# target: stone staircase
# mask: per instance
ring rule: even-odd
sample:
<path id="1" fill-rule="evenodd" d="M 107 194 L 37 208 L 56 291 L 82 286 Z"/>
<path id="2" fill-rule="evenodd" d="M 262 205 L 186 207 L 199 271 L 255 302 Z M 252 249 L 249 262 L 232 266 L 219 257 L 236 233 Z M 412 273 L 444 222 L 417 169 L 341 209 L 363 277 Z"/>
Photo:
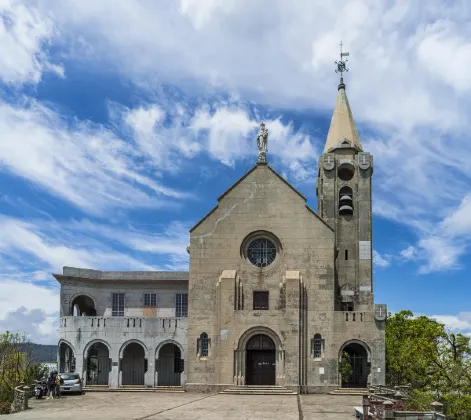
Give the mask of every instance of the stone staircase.
<path id="1" fill-rule="evenodd" d="M 280 386 L 267 386 L 245 385 L 235 386 L 219 392 L 219 394 L 242 395 L 297 395 L 297 393 L 292 391 L 293 390 Z"/>
<path id="2" fill-rule="evenodd" d="M 362 396 L 366 394 L 370 394 L 367 388 L 338 388 L 328 394 L 333 395 L 343 395 L 358 396 Z"/>
<path id="3" fill-rule="evenodd" d="M 86 386 L 83 388 L 85 392 L 149 392 L 166 393 L 170 392 L 175 393 L 179 393 L 186 392 L 182 386 L 160 386 L 153 388 L 149 388 L 141 386 L 123 386 L 119 388 L 110 388 L 107 386 L 103 386 L 97 385 L 99 386 Z"/>

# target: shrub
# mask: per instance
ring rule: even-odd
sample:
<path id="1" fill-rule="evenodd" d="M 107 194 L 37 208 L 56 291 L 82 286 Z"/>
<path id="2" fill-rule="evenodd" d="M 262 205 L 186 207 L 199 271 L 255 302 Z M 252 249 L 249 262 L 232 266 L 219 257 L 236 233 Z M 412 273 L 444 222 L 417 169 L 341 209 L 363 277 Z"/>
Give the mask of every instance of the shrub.
<path id="1" fill-rule="evenodd" d="M 11 410 L 11 403 L 9 402 L 0 402 L 0 414 L 9 414 Z"/>

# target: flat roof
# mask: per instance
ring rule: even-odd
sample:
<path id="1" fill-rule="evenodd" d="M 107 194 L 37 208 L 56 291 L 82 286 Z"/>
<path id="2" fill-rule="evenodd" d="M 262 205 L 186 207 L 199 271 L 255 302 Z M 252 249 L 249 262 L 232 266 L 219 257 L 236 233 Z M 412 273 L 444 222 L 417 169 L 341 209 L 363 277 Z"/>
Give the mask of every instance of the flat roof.
<path id="1" fill-rule="evenodd" d="M 71 277 L 85 279 L 107 281 L 105 280 L 144 281 L 189 281 L 189 271 L 105 271 L 81 268 L 67 267 L 63 267 L 63 274 L 52 274 L 58 280 L 62 279 L 65 277 Z"/>

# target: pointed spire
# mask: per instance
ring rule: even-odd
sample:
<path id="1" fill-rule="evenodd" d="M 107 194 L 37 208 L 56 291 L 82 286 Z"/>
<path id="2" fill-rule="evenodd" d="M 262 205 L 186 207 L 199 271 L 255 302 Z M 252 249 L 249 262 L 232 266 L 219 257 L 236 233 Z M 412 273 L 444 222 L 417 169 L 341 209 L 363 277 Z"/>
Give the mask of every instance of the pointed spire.
<path id="1" fill-rule="evenodd" d="M 355 146 L 362 150 L 362 148 L 348 100 L 345 90 L 345 85 L 343 81 L 343 72 L 347 72 L 346 63 L 348 61 L 343 58 L 349 56 L 349 53 L 342 53 L 342 43 L 340 43 L 341 52 L 339 61 L 336 61 L 337 67 L 336 72 L 341 74 L 340 83 L 338 86 L 338 94 L 336 103 L 324 150 L 324 154 L 334 147 L 340 147 L 341 143 L 346 139 L 353 146 Z"/>

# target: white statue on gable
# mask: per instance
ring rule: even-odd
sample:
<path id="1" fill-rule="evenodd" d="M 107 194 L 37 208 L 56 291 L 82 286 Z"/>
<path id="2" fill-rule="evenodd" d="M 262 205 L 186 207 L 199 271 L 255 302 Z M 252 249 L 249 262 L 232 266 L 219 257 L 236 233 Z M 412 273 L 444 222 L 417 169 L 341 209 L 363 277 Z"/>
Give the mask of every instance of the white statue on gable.
<path id="1" fill-rule="evenodd" d="M 263 121 L 260 125 L 260 129 L 257 136 L 258 158 L 258 162 L 261 163 L 266 163 L 266 154 L 268 150 L 267 146 L 268 138 L 268 128 L 267 130 Z"/>

